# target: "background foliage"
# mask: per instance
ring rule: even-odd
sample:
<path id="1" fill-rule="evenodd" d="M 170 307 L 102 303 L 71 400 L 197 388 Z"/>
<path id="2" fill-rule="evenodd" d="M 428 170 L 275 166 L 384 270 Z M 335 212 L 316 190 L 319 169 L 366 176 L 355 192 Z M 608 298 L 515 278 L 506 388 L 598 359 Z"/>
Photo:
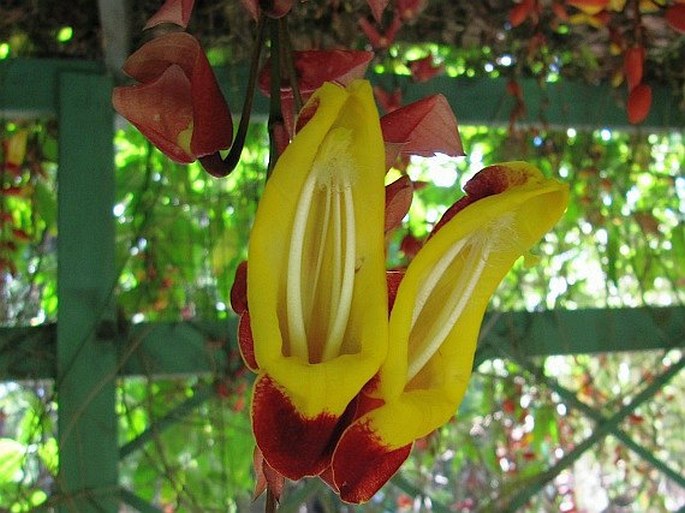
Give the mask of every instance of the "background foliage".
<path id="1" fill-rule="evenodd" d="M 681 133 L 659 133 L 523 129 L 513 134 L 505 128 L 461 127 L 467 158 L 414 159 L 406 170 L 419 185 L 412 211 L 401 228 L 388 243 L 390 265 L 399 265 L 459 193 L 460 186 L 483 165 L 515 157 L 528 160 L 571 184 L 572 200 L 568 213 L 535 250 L 538 261 L 530 267 L 520 262 L 503 282 L 491 304 L 493 311 L 683 305 L 685 246 L 682 224 L 685 213 L 685 178 L 680 167 L 685 155 Z M 226 318 L 234 268 L 245 256 L 246 241 L 263 181 L 268 148 L 264 125 L 253 125 L 240 168 L 226 180 L 212 179 L 195 167 L 171 164 L 133 130 L 120 131 L 116 137 L 117 195 L 113 213 L 116 221 L 119 276 L 116 295 L 122 318 L 129 322 Z M 418 444 L 409 465 L 364 511 L 498 511 L 519 488 L 533 481 L 587 435 L 593 424 L 526 364 L 505 358 L 487 361 L 477 369 L 457 419 Z M 250 378 L 242 369 L 238 356 L 231 352 L 227 374 L 160 379 L 152 376 L 121 380 L 117 399 L 121 444 L 131 441 L 193 395 L 206 393 L 211 399 L 186 414 L 121 463 L 122 483 L 167 511 L 247 511 L 250 507 L 252 441 L 246 409 Z M 3 139 L 24 130 L 28 133 L 26 157 L 18 172 L 4 172 L 0 210 L 3 216 L 2 312 L 5 326 L 55 322 L 57 310 L 55 291 L 55 183 L 56 161 L 55 127 L 48 123 L 4 122 Z M 685 503 L 683 490 L 610 437 L 563 472 L 531 500 L 525 511 L 674 511 Z M 0 507 L 19 512 L 48 499 L 58 460 L 55 432 L 57 406 L 50 381 L 0 384 Z M 609 415 L 679 356 L 676 351 L 549 358 L 531 365 L 558 380 L 584 402 Z M 682 473 L 685 449 L 677 433 L 683 414 L 680 397 L 685 381 L 680 375 L 652 401 L 625 420 L 623 428 Z M 324 488 L 311 481 L 288 489 L 283 511 L 297 511 L 298 500 L 322 511 L 355 511 L 352 507 L 338 505 Z"/>
<path id="2" fill-rule="evenodd" d="M 685 205 L 684 144 L 682 132 L 612 131 L 602 127 L 553 129 L 541 123 L 535 126 L 461 127 L 466 159 L 414 159 L 406 171 L 420 185 L 409 218 L 388 243 L 389 265 L 402 265 L 470 176 L 485 165 L 504 160 L 524 159 L 570 184 L 572 198 L 568 213 L 534 250 L 537 258 L 515 265 L 491 302 L 492 315 L 504 311 L 684 305 L 685 297 Z M 549 379 L 554 378 L 582 402 L 609 416 L 682 355 L 680 350 L 554 357 L 526 363 L 504 355 L 478 366 L 457 419 L 419 443 L 401 474 L 364 508 L 343 507 L 315 480 L 288 487 L 282 512 L 501 511 L 516 492 L 533 483 L 587 437 L 595 425 Z M 229 291 L 236 265 L 245 257 L 246 240 L 263 183 L 268 144 L 265 125 L 254 124 L 239 169 L 224 181 L 210 178 L 196 166 L 178 166 L 159 154 L 133 129 L 117 132 L 115 219 L 119 276 L 115 292 L 121 323 L 229 318 Z M 644 34 L 647 45 L 646 82 L 667 87 L 681 103 L 683 96 L 685 39 L 666 26 L 663 14 L 669 2 L 629 1 L 601 27 L 580 19 L 561 19 L 553 1 L 542 0 L 540 17 L 512 24 L 512 10 L 525 2 L 489 0 L 481 2 L 428 2 L 420 17 L 404 25 L 396 41 L 380 51 L 374 70 L 410 74 L 410 61 L 430 55 L 448 76 L 523 78 L 614 83 L 617 102 L 625 101 L 622 87 L 623 52 Z M 226 369 L 214 375 L 165 377 L 145 376 L 120 380 L 116 404 L 122 446 L 162 421 L 171 425 L 121 461 L 121 483 L 167 512 L 260 511 L 261 504 L 251 505 L 253 443 L 246 408 L 250 381 L 235 352 L 228 352 Z M 52 121 L 1 120 L 0 225 L 0 325 L 5 326 L 48 325 L 57 321 L 56 270 L 56 218 L 57 128 Z M 644 512 L 677 511 L 685 506 L 685 491 L 611 436 L 561 472 L 526 504 L 523 511 Z M 0 382 L 0 511 L 26 511 L 50 499 L 59 460 L 56 438 L 57 402 L 51 381 Z M 0 6 L 0 58 L 35 57 L 104 59 L 96 1 L 4 0 Z M 620 425 L 637 442 L 682 474 L 685 451 L 682 434 L 684 375 L 680 374 L 653 399 L 628 416 Z M 370 17 L 364 0 L 338 0 L 329 2 L 299 2 L 291 26 L 295 48 L 368 48 L 372 43 L 359 31 L 359 19 Z M 231 66 L 243 62 L 251 47 L 253 25 L 238 1 L 215 0 L 198 3 L 190 30 L 203 42 L 213 63 Z M 159 0 L 130 2 L 130 32 L 137 35 Z M 7 140 L 24 133 L 27 147 L 20 166 L 8 166 Z M 182 408 L 189 399 L 210 398 L 192 411 Z"/>

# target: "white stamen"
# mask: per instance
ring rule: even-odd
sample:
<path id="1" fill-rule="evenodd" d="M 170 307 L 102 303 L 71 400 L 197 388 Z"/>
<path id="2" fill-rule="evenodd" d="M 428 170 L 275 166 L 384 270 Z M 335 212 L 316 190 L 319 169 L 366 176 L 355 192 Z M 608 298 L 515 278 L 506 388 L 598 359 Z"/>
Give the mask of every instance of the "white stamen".
<path id="1" fill-rule="evenodd" d="M 439 281 L 456 256 L 465 246 L 469 239 L 465 238 L 453 245 L 439 260 L 433 268 L 431 273 L 423 283 L 417 294 L 411 320 L 410 329 L 414 327 L 416 320 L 423 309 L 428 299 Z"/>
<path id="2" fill-rule="evenodd" d="M 290 352 L 292 356 L 308 359 L 308 350 L 303 312 L 302 295 L 302 257 L 308 216 L 310 211 L 315 184 L 315 177 L 311 174 L 304 183 L 295 214 L 292 234 L 288 257 L 286 290 L 288 335 L 290 343 Z"/>
<path id="3" fill-rule="evenodd" d="M 317 259 L 313 276 L 312 284 L 309 291 L 309 301 L 307 311 L 307 319 L 311 319 L 313 310 L 315 305 L 316 295 L 323 262 L 326 244 L 326 240 L 328 233 L 328 227 L 330 218 L 331 206 L 331 197 L 332 195 L 330 189 L 325 189 L 325 203 L 323 220 L 321 224 L 321 232 L 317 254 Z"/>
<path id="4" fill-rule="evenodd" d="M 454 288 L 428 334 L 427 341 L 416 356 L 411 358 L 408 369 L 407 382 L 414 378 L 441 346 L 445 339 L 461 316 L 467 304 L 471 300 L 473 292 L 487 263 L 488 257 L 492 247 L 492 241 L 486 240 L 481 249 L 480 244 L 472 243 L 469 251 L 469 255 L 461 273 L 460 279 Z M 475 265 L 475 269 L 471 270 Z"/>
<path id="5" fill-rule="evenodd" d="M 342 280 L 339 286 L 335 309 L 333 311 L 335 316 L 331 324 L 328 338 L 324 350 L 323 359 L 324 361 L 339 354 L 351 309 L 354 285 L 356 258 L 356 241 L 354 204 L 351 188 L 343 185 L 342 190 L 345 220 L 344 231 L 345 231 L 344 254 L 340 255 L 342 261 L 336 258 L 336 264 L 343 266 Z M 338 243 L 336 239 L 336 257 L 338 250 Z M 331 294 L 335 298 L 336 290 L 334 289 Z M 335 222 L 342 224 L 339 220 Z"/>

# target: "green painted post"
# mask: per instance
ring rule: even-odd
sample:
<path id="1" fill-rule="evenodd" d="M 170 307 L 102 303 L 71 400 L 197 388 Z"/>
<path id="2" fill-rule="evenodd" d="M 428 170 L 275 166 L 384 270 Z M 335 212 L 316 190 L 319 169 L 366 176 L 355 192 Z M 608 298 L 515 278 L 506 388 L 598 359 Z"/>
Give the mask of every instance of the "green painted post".
<path id="1" fill-rule="evenodd" d="M 118 452 L 115 409 L 115 379 L 117 372 L 117 355 L 112 324 L 107 322 L 112 313 L 111 296 L 115 276 L 114 257 L 114 228 L 112 214 L 114 191 L 113 158 L 113 115 L 110 102 L 111 80 L 105 75 L 74 72 L 60 73 L 58 88 L 59 99 L 58 242 L 58 292 L 57 363 L 58 423 L 60 454 L 60 464 L 55 501 L 59 504 L 59 513 L 116 513 L 119 508 L 118 471 Z"/>

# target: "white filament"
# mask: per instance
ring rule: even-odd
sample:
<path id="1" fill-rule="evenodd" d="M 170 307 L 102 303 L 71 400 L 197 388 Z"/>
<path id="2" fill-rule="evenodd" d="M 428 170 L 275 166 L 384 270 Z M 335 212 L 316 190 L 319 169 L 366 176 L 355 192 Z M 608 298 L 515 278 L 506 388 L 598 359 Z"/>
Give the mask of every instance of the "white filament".
<path id="1" fill-rule="evenodd" d="M 467 304 L 471 299 L 476 286 L 486 265 L 492 246 L 492 242 L 488 240 L 483 244 L 471 244 L 469 255 L 461 273 L 460 278 L 433 324 L 428 334 L 426 343 L 422 345 L 418 354 L 410 360 L 407 376 L 407 382 L 414 378 L 438 350 L 463 313 Z"/>

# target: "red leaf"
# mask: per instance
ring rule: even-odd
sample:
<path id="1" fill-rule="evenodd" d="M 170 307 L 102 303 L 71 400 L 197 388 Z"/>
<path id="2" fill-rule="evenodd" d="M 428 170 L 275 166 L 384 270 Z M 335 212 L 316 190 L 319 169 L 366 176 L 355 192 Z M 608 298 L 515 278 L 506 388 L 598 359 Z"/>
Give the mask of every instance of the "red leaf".
<path id="1" fill-rule="evenodd" d="M 610 0 L 567 0 L 566 3 L 588 14 L 594 15 L 605 9 L 609 5 Z"/>
<path id="2" fill-rule="evenodd" d="M 388 4 L 389 0 L 366 0 L 369 6 L 376 21 L 380 23 L 383 12 Z"/>
<path id="3" fill-rule="evenodd" d="M 523 96 L 521 87 L 519 83 L 514 79 L 512 79 L 507 82 L 506 89 L 507 93 L 517 99 L 521 100 Z"/>
<path id="4" fill-rule="evenodd" d="M 685 3 L 677 3 L 668 7 L 665 13 L 665 19 L 667 23 L 670 27 L 678 32 L 685 33 Z"/>
<path id="5" fill-rule="evenodd" d="M 29 241 L 30 237 L 28 233 L 24 230 L 16 228 L 12 228 L 12 234 L 15 239 L 21 241 Z"/>
<path id="6" fill-rule="evenodd" d="M 652 99 L 652 95 L 651 86 L 644 84 L 640 84 L 633 89 L 629 94 L 627 104 L 628 121 L 632 124 L 639 124 L 646 118 L 650 110 Z"/>
<path id="7" fill-rule="evenodd" d="M 163 23 L 169 23 L 177 25 L 183 28 L 187 27 L 194 5 L 194 0 L 167 0 L 162 6 L 148 21 L 143 29 L 148 29 Z"/>
<path id="8" fill-rule="evenodd" d="M 411 180 L 408 176 L 404 175 L 402 177 L 385 187 L 385 232 L 386 234 L 399 226 L 409 210 L 413 197 L 413 186 Z"/>
<path id="9" fill-rule="evenodd" d="M 524 0 L 514 6 L 509 12 L 509 20 L 513 28 L 520 25 L 524 22 L 531 12 L 534 6 L 534 0 Z"/>
<path id="10" fill-rule="evenodd" d="M 425 6 L 428 0 L 396 0 L 395 4 L 397 12 L 402 20 L 406 22 L 415 19 Z"/>
<path id="11" fill-rule="evenodd" d="M 645 49 L 641 46 L 636 46 L 627 49 L 624 55 L 624 70 L 629 90 L 631 90 L 641 82 L 643 74 L 643 68 L 645 57 Z"/>
<path id="12" fill-rule="evenodd" d="M 8 186 L 10 187 L 5 187 L 1 189 L 0 190 L 0 195 L 9 196 L 19 196 L 23 195 L 24 191 L 24 187 L 14 186 Z"/>
<path id="13" fill-rule="evenodd" d="M 434 61 L 433 55 L 429 55 L 424 58 L 408 62 L 408 66 L 412 74 L 412 78 L 417 82 L 426 82 L 440 73 L 445 69 L 443 64 L 436 65 Z"/>
<path id="14" fill-rule="evenodd" d="M 374 50 L 380 50 L 387 49 L 394 41 L 397 33 L 403 24 L 399 14 L 396 13 L 391 23 L 384 32 L 380 32 L 367 18 L 360 18 L 358 22 L 362 30 L 369 40 Z"/>
<path id="15" fill-rule="evenodd" d="M 402 91 L 398 88 L 390 92 L 387 91 L 378 85 L 373 88 L 375 97 L 380 107 L 387 113 L 394 111 L 401 107 L 402 103 Z"/>

